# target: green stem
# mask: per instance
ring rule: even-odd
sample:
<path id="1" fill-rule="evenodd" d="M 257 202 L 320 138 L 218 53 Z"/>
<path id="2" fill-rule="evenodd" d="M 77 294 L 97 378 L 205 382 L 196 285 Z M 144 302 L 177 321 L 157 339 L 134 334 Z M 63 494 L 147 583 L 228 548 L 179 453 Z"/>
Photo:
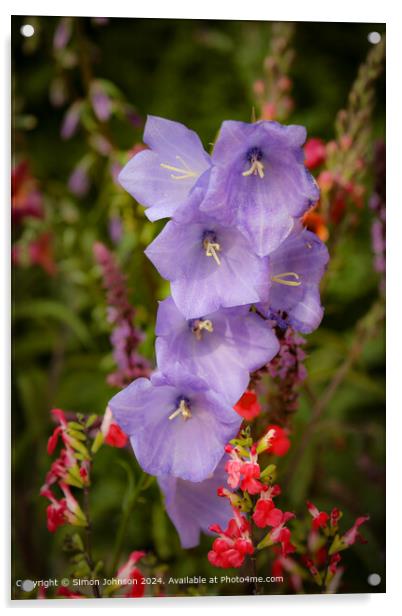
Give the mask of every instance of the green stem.
<path id="1" fill-rule="evenodd" d="M 142 490 L 145 482 L 148 476 L 143 472 L 127 504 L 127 506 L 123 514 L 116 538 L 114 549 L 114 554 L 111 569 L 111 576 L 115 575 L 120 558 L 123 545 L 123 542 L 127 532 L 127 528 L 135 505 L 137 501 L 138 497 Z"/>

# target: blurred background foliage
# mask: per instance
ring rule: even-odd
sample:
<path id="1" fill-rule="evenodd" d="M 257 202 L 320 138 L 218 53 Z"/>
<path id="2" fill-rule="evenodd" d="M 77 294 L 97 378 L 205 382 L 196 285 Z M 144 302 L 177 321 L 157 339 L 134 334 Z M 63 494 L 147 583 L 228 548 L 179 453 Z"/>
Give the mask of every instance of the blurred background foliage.
<path id="1" fill-rule="evenodd" d="M 129 282 L 130 298 L 137 311 L 136 324 L 147 334 L 139 350 L 152 362 L 157 301 L 169 293 L 168 287 L 144 256 L 143 250 L 164 223 L 149 224 L 141 207 L 113 181 L 113 169 L 128 159 L 127 151 L 140 142 L 146 114 L 160 115 L 183 123 L 197 131 L 208 149 L 223 119 L 250 120 L 254 101 L 253 83 L 261 78 L 272 31 L 270 23 L 258 22 L 121 19 L 98 20 L 72 18 L 70 42 L 55 49 L 54 38 L 61 19 L 54 17 L 12 18 L 13 107 L 13 166 L 27 160 L 41 196 L 44 215 L 13 225 L 13 240 L 20 248 L 19 264 L 13 268 L 13 571 L 15 578 L 42 579 L 64 575 L 69 566 L 62 550 L 65 527 L 53 535 L 46 530 L 45 500 L 38 495 L 50 462 L 45 445 L 52 428 L 49 411 L 53 406 L 74 412 L 102 414 L 114 390 L 105 381 L 114 367 L 100 273 L 93 259 L 93 243 L 99 240 L 112 247 Z M 304 515 L 306 497 L 326 511 L 337 505 L 344 511 L 346 529 L 357 515 L 369 513 L 371 520 L 364 530 L 369 545 L 355 547 L 349 554 L 342 592 L 382 591 L 384 583 L 375 589 L 368 587 L 367 576 L 374 571 L 384 577 L 384 411 L 384 328 L 381 320 L 374 322 L 374 329 L 328 404 L 304 446 L 302 439 L 311 418 L 313 403 L 345 360 L 360 330 L 356 327 L 378 297 L 378 275 L 373 269 L 370 229 L 373 214 L 366 205 L 373 187 L 373 172 L 368 168 L 364 206 L 358 213 L 360 222 L 338 238 L 322 293 L 326 315 L 320 328 L 307 339 L 308 390 L 301 390 L 300 407 L 291 424 L 292 450 L 279 464 L 279 481 L 283 481 L 283 506 Z M 366 37 L 372 31 L 385 32 L 382 24 L 297 23 L 292 44 L 296 54 L 290 71 L 295 107 L 289 121 L 306 125 L 309 136 L 333 139 L 335 113 L 344 106 L 359 66 L 371 46 Z M 154 484 L 137 499 L 124 542 L 124 554 L 140 549 L 155 555 L 158 565 L 173 575 L 217 574 L 205 559 L 211 540 L 204 537 L 199 548 L 182 552 L 177 535 L 164 511 L 159 492 Z M 91 495 L 95 557 L 110 565 L 118 525 L 133 482 L 138 481 L 139 471 L 131 452 L 103 446 L 96 457 Z M 106 123 L 98 122 L 88 109 L 72 139 L 61 139 L 60 132 L 67 108 L 76 100 L 86 99 L 93 79 L 104 79 L 121 105 Z M 373 141 L 384 136 L 384 76 L 376 83 L 376 101 L 368 160 L 372 160 Z M 46 255 L 47 268 L 29 261 L 29 245 L 42 233 L 51 239 Z M 89 155 L 85 190 L 71 189 L 71 173 Z M 245 591 L 232 585 L 221 589 L 210 587 L 193 592 L 234 594 Z M 33 23 L 36 35 L 26 40 L 20 34 L 21 24 Z M 113 241 L 112 224 L 121 224 L 118 241 Z M 280 585 L 271 585 L 264 592 L 281 592 Z M 98 136 L 113 146 L 107 153 Z M 269 575 L 269 566 L 261 556 L 261 566 Z"/>

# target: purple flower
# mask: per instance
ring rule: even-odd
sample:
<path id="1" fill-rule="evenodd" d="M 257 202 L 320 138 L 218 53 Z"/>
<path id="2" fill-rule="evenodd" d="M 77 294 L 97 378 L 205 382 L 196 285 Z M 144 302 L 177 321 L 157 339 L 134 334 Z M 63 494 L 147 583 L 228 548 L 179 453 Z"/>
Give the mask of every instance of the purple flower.
<path id="1" fill-rule="evenodd" d="M 64 49 L 67 45 L 71 37 L 73 20 L 69 17 L 61 18 L 57 26 L 54 34 L 53 43 L 54 49 L 59 50 Z"/>
<path id="2" fill-rule="evenodd" d="M 64 116 L 61 128 L 61 135 L 62 139 L 67 140 L 71 138 L 76 132 L 80 121 L 81 115 L 83 108 L 83 104 L 81 100 L 78 100 L 71 105 Z"/>
<path id="3" fill-rule="evenodd" d="M 112 110 L 112 103 L 110 98 L 102 85 L 99 81 L 94 81 L 91 85 L 90 90 L 90 94 L 92 106 L 95 114 L 99 121 L 106 122 L 110 117 Z"/>
<path id="4" fill-rule="evenodd" d="M 233 511 L 228 500 L 217 495 L 217 489 L 226 483 L 225 464 L 228 457 L 225 455 L 218 464 L 212 476 L 201 482 L 190 482 L 170 476 L 158 476 L 158 483 L 164 495 L 166 510 L 180 537 L 182 547 L 188 549 L 198 545 L 201 531 L 210 534 L 209 528 L 214 522 L 225 528 L 233 514 Z"/>
<path id="5" fill-rule="evenodd" d="M 90 187 L 90 182 L 87 170 L 87 166 L 84 164 L 78 164 L 70 176 L 68 180 L 68 187 L 71 192 L 78 197 L 82 197 L 86 195 Z"/>
<path id="6" fill-rule="evenodd" d="M 185 373 L 180 365 L 176 364 L 164 374 L 155 373 L 150 380 L 140 377 L 111 399 L 109 405 L 118 424 L 129 435 L 134 452 L 141 467 L 147 472 L 153 475 L 169 475 L 190 481 L 203 481 L 213 472 L 221 458 L 223 449 L 226 443 L 235 436 L 241 423 L 241 419 L 220 395 L 210 390 L 208 384 L 200 378 Z"/>
<path id="7" fill-rule="evenodd" d="M 262 121 L 250 124 L 236 121 L 225 121 L 222 125 L 212 156 L 213 165 L 208 190 L 201 208 L 225 224 L 238 226 L 250 241 L 255 252 L 263 257 L 278 247 L 291 231 L 294 218 L 300 217 L 319 197 L 319 190 L 313 178 L 304 166 L 304 156 L 302 146 L 306 138 L 306 131 L 304 127 L 295 125 L 285 126 L 276 122 Z"/>
<path id="8" fill-rule="evenodd" d="M 119 179 L 120 183 L 137 201 L 147 208 L 146 215 L 152 221 L 171 216 L 179 205 L 183 203 L 200 176 L 210 167 L 210 157 L 204 150 L 201 142 L 196 133 L 179 123 L 153 116 L 148 116 L 144 131 L 143 139 L 150 149 L 141 151 L 129 161 L 120 174 Z"/>
<path id="9" fill-rule="evenodd" d="M 177 308 L 172 298 L 170 297 L 159 304 L 156 326 L 156 352 L 158 368 L 162 371 L 175 361 L 180 362 L 187 373 L 196 374 L 207 381 L 210 387 L 224 396 L 231 405 L 237 402 L 247 387 L 249 380 L 249 373 L 259 369 L 273 358 L 279 350 L 279 343 L 271 328 L 257 314 L 249 312 L 248 306 L 226 309 L 187 320 Z"/>
<path id="10" fill-rule="evenodd" d="M 178 212 L 179 219 L 168 222 L 164 229 L 148 247 L 145 253 L 163 277 L 171 281 L 171 290 L 174 301 L 186 319 L 194 318 L 217 311 L 220 307 L 240 306 L 264 301 L 267 297 L 269 274 L 268 260 L 259 258 L 244 235 L 236 228 L 222 225 L 197 210 L 197 206 L 203 195 L 203 188 L 196 187 L 184 205 Z"/>
<path id="11" fill-rule="evenodd" d="M 323 316 L 323 309 L 320 302 L 319 284 L 329 259 L 328 251 L 324 243 L 314 234 L 298 224 L 288 238 L 269 257 L 271 272 L 271 287 L 268 302 L 256 307 L 265 315 L 276 318 L 280 324 L 290 325 L 299 332 L 310 333 L 319 326 Z"/>

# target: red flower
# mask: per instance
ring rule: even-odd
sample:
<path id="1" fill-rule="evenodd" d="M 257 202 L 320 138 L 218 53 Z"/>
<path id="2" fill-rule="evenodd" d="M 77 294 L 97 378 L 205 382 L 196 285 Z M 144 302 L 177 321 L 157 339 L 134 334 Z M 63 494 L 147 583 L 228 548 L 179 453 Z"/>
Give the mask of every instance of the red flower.
<path id="1" fill-rule="evenodd" d="M 43 214 L 42 194 L 38 191 L 36 180 L 31 175 L 27 161 L 23 161 L 12 170 L 11 184 L 12 202 L 12 217 L 14 222 L 18 223 L 26 217 L 32 217 L 41 218 Z"/>
<path id="2" fill-rule="evenodd" d="M 308 501 L 307 502 L 307 506 L 309 513 L 313 516 L 312 525 L 312 529 L 316 529 L 325 527 L 330 517 L 326 512 L 320 512 L 315 505 Z"/>
<path id="3" fill-rule="evenodd" d="M 253 554 L 254 548 L 250 536 L 250 526 L 245 517 L 241 515 L 237 509 L 233 508 L 234 514 L 234 518 L 230 520 L 226 531 L 222 530 L 219 525 L 211 525 L 210 530 L 219 534 L 221 536 L 213 541 L 212 549 L 208 554 L 208 559 L 211 564 L 217 567 L 225 568 L 234 567 L 238 568 L 242 565 L 247 554 Z"/>
<path id="4" fill-rule="evenodd" d="M 333 575 L 336 573 L 337 567 L 341 559 L 341 557 L 339 553 L 335 553 L 337 554 L 332 555 L 331 560 L 330 558 L 329 570 Z"/>
<path id="5" fill-rule="evenodd" d="M 67 507 L 65 499 L 61 499 L 60 501 L 56 501 L 52 503 L 48 506 L 46 510 L 47 516 L 47 527 L 50 532 L 55 532 L 59 526 L 61 526 L 67 523 L 66 513 Z"/>
<path id="6" fill-rule="evenodd" d="M 236 412 L 241 416 L 248 421 L 252 420 L 259 415 L 261 411 L 261 407 L 259 403 L 255 391 L 247 390 L 233 407 Z"/>
<path id="7" fill-rule="evenodd" d="M 122 581 L 126 579 L 127 583 L 121 585 L 129 589 L 124 596 L 130 598 L 138 598 L 144 596 L 145 590 L 144 577 L 140 570 L 136 567 L 136 563 L 144 557 L 146 552 L 138 551 L 133 551 L 130 555 L 126 563 L 120 567 L 117 573 L 117 577 Z"/>
<path id="8" fill-rule="evenodd" d="M 109 445 L 114 447 L 121 448 L 125 447 L 128 441 L 128 437 L 123 431 L 117 424 L 111 424 L 108 432 L 105 438 L 105 442 Z"/>
<path id="9" fill-rule="evenodd" d="M 279 456 L 284 456 L 290 448 L 290 439 L 289 441 L 287 430 L 284 429 L 277 425 L 269 425 L 265 431 L 266 433 L 273 429 L 275 432 L 274 436 L 271 438 L 269 448 L 268 446 L 268 451 L 274 455 Z"/>
<path id="10" fill-rule="evenodd" d="M 280 543 L 281 547 L 281 552 L 282 556 L 286 556 L 286 555 L 295 551 L 295 548 L 291 542 L 291 533 L 289 529 L 285 527 L 286 522 L 291 519 L 295 517 L 293 513 L 289 512 L 281 512 L 280 520 L 278 520 L 279 523 L 273 528 L 264 541 L 268 545 L 272 545 L 276 543 Z"/>
<path id="11" fill-rule="evenodd" d="M 326 159 L 326 147 L 324 142 L 319 138 L 310 138 L 306 143 L 304 147 L 305 157 L 305 164 L 309 169 L 313 169 L 317 167 L 323 163 Z"/>
<path id="12" fill-rule="evenodd" d="M 104 415 L 104 416 L 100 430 L 103 434 L 105 443 L 111 446 L 121 448 L 125 447 L 128 441 L 128 437 L 124 431 L 115 423 L 111 410 L 108 406 Z"/>
<path id="13" fill-rule="evenodd" d="M 241 474 L 243 478 L 240 485 L 241 490 L 246 491 L 250 494 L 257 494 L 261 492 L 264 488 L 263 484 L 261 484 L 258 480 L 260 477 L 260 468 L 258 464 L 253 462 L 247 462 L 242 464 L 241 470 Z"/>
<path id="14" fill-rule="evenodd" d="M 330 523 L 331 527 L 336 527 L 342 515 L 342 512 L 337 508 L 333 508 L 330 514 Z"/>
<path id="15" fill-rule="evenodd" d="M 283 513 L 279 508 L 275 508 L 274 504 L 272 500 L 265 500 L 260 498 L 257 503 L 253 515 L 253 520 L 258 527 L 263 528 L 269 526 L 276 527 L 281 521 L 283 517 Z"/>

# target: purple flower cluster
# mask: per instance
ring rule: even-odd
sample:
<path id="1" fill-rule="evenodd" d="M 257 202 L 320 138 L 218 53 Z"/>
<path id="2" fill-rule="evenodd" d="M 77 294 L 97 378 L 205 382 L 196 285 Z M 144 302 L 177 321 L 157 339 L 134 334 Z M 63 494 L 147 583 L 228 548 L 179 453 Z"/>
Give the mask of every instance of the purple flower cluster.
<path id="1" fill-rule="evenodd" d="M 137 349 L 143 337 L 141 332 L 136 329 L 133 322 L 135 312 L 127 297 L 126 280 L 118 267 L 112 254 L 102 243 L 96 242 L 93 249 L 95 258 L 102 270 L 103 280 L 103 285 L 107 292 L 108 312 L 108 320 L 114 327 L 111 337 L 114 359 L 117 365 L 117 370 L 108 376 L 108 382 L 111 386 L 122 388 L 129 384 L 135 378 L 148 376 L 150 372 L 149 364 L 138 354 Z"/>
<path id="2" fill-rule="evenodd" d="M 272 324 L 290 326 L 307 334 L 319 325 L 323 312 L 320 304 L 319 283 L 328 259 L 326 247 L 315 235 L 302 227 L 298 220 L 319 197 L 318 187 L 304 165 L 302 146 L 306 137 L 305 128 L 264 121 L 250 124 L 232 121 L 223 123 L 211 156 L 205 152 L 198 136 L 181 124 L 150 115 L 145 126 L 144 139 L 149 148 L 136 154 L 121 171 L 119 179 L 124 188 L 147 208 L 146 214 L 151 221 L 167 217 L 171 219 L 145 252 L 161 275 L 171 283 L 171 296 L 159 304 L 156 327 L 156 353 L 158 369 L 150 379 L 139 378 L 111 400 L 110 407 L 117 422 L 128 435 L 139 463 L 146 472 L 158 476 L 159 484 L 165 495 L 167 510 L 180 535 L 184 548 L 197 544 L 200 530 L 207 530 L 209 522 L 230 515 L 222 499 L 214 498 L 212 487 L 219 476 L 225 444 L 237 434 L 242 418 L 232 409 L 247 387 L 250 375 L 273 359 L 280 349 Z"/>

